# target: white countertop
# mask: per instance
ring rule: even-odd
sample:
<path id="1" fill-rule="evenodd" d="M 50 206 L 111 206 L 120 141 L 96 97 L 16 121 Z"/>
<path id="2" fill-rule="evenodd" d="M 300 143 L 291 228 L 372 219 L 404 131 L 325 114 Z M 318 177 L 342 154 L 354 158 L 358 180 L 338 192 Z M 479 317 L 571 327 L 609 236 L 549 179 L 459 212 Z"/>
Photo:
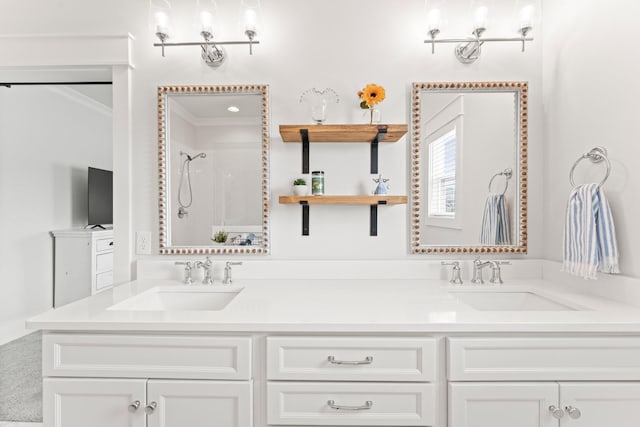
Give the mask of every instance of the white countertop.
<path id="1" fill-rule="evenodd" d="M 399 333 L 470 332 L 533 332 L 640 333 L 640 308 L 573 292 L 544 280 L 518 280 L 499 286 L 504 289 L 532 291 L 559 301 L 581 306 L 586 309 L 573 311 L 478 311 L 460 301 L 448 291 L 464 288 L 475 289 L 497 285 L 475 285 L 455 286 L 439 280 L 243 280 L 233 284 L 245 287 L 228 306 L 219 311 L 124 311 L 106 310 L 111 306 L 155 286 L 176 286 L 178 281 L 144 279 L 127 283 L 93 296 L 41 314 L 28 320 L 27 326 L 34 329 L 69 331 L 100 331 L 265 332 Z"/>

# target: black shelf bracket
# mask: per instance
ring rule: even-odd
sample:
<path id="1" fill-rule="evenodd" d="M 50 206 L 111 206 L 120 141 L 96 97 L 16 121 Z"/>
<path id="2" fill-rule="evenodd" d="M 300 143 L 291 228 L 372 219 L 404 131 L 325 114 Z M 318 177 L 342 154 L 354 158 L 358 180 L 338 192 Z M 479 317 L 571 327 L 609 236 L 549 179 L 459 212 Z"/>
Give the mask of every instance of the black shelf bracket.
<path id="1" fill-rule="evenodd" d="M 308 201 L 304 200 L 303 200 L 299 202 L 302 207 L 302 235 L 305 236 L 309 236 L 309 206 Z"/>
<path id="2" fill-rule="evenodd" d="M 380 200 L 377 204 L 371 205 L 370 206 L 370 236 L 377 236 L 377 222 L 378 205 L 386 205 L 388 201 L 384 200 Z"/>
<path id="3" fill-rule="evenodd" d="M 386 136 L 387 132 L 387 126 L 378 126 L 378 132 L 375 138 L 371 142 L 371 149 L 370 172 L 372 174 L 378 174 L 378 145 L 381 140 Z"/>
<path id="4" fill-rule="evenodd" d="M 308 129 L 300 129 L 301 138 L 302 144 L 302 174 L 308 174 L 309 172 L 309 133 Z"/>

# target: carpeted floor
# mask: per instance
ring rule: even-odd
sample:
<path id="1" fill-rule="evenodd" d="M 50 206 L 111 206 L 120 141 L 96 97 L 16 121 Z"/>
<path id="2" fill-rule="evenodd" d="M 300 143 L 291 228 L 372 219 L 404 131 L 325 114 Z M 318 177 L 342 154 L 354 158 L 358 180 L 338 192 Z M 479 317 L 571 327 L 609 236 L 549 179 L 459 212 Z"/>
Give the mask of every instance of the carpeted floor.
<path id="1" fill-rule="evenodd" d="M 35 332 L 0 346 L 0 422 L 8 421 L 29 422 L 42 422 L 42 380 L 41 376 L 42 340 L 42 332 Z"/>

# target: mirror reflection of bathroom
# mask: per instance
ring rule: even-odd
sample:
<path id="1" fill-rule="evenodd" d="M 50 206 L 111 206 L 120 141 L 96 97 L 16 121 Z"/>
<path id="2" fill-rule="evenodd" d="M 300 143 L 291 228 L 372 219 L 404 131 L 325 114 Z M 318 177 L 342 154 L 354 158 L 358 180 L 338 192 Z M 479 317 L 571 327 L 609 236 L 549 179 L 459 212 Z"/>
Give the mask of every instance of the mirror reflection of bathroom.
<path id="1" fill-rule="evenodd" d="M 422 201 L 421 206 L 421 245 L 436 246 L 495 246 L 514 244 L 512 236 L 518 236 L 517 206 L 518 186 L 517 166 L 519 162 L 518 121 L 515 92 L 452 91 L 423 91 L 421 95 L 421 125 L 422 139 L 420 144 Z M 511 171 L 508 178 L 503 172 L 507 169 Z"/>
<path id="2" fill-rule="evenodd" d="M 261 165 L 262 145 L 262 97 L 256 94 L 168 94 L 168 132 L 167 137 L 169 149 L 169 192 L 170 246 L 215 246 L 214 236 L 222 231 L 233 237 L 237 234 L 243 237 L 252 233 L 259 236 L 262 229 L 262 169 Z"/>

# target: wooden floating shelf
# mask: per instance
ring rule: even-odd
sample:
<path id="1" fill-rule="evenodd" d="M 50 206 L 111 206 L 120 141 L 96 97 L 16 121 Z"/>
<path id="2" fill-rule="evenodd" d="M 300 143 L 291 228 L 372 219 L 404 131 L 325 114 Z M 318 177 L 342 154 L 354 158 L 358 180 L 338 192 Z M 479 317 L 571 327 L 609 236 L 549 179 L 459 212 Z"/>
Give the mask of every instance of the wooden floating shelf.
<path id="1" fill-rule="evenodd" d="M 349 205 L 372 205 L 385 204 L 389 205 L 402 204 L 406 204 L 408 200 L 408 196 L 374 195 L 319 195 L 315 196 L 279 196 L 279 204 L 301 204 L 301 202 L 305 202 L 310 205 L 315 204 L 321 204 L 334 205 L 338 204 Z"/>
<path id="2" fill-rule="evenodd" d="M 408 196 L 376 195 L 334 195 L 300 196 L 286 195 L 288 196 L 279 196 L 279 204 L 299 204 L 302 208 L 302 236 L 309 236 L 309 215 L 310 205 L 316 204 L 335 205 L 368 205 L 370 210 L 370 236 L 377 236 L 377 211 L 379 205 L 407 204 Z"/>
<path id="3" fill-rule="evenodd" d="M 302 143 L 301 130 L 307 129 L 310 143 L 335 142 L 343 142 L 352 143 L 356 142 L 369 143 L 377 137 L 380 128 L 386 129 L 386 135 L 378 141 L 387 143 L 399 141 L 408 131 L 408 124 L 377 124 L 373 125 L 365 124 L 355 124 L 319 125 L 310 124 L 306 125 L 280 125 L 279 129 L 283 142 L 288 143 Z"/>

